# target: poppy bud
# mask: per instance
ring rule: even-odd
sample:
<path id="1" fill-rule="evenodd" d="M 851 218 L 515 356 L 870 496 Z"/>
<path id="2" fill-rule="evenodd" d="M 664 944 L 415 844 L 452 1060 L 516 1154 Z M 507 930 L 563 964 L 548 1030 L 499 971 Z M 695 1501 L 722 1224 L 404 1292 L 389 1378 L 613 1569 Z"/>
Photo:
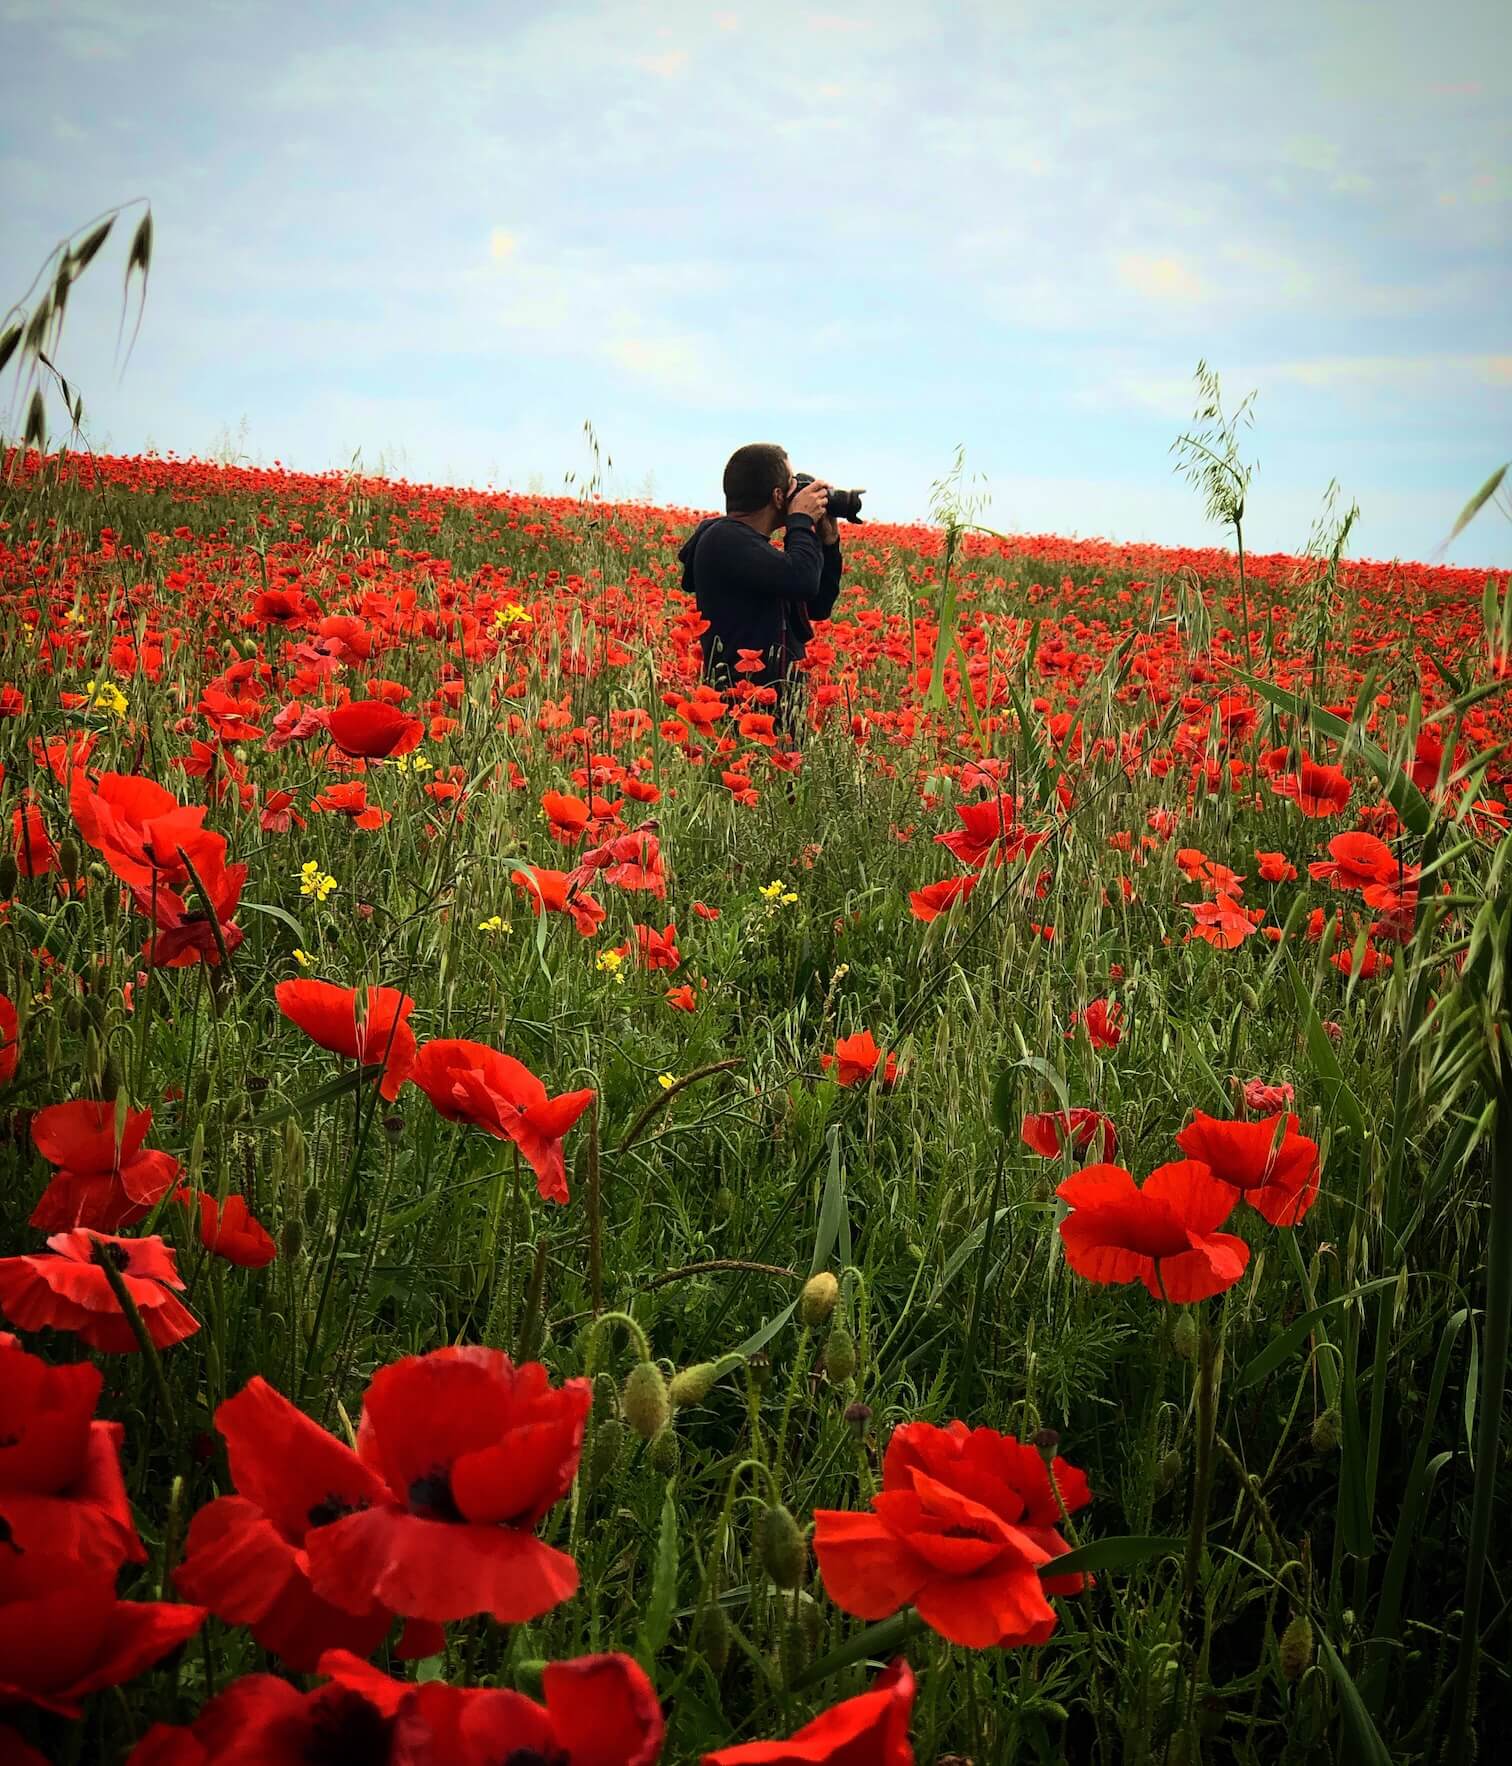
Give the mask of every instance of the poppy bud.
<path id="1" fill-rule="evenodd" d="M 589 1483 L 596 1489 L 611 1475 L 619 1457 L 626 1433 L 624 1425 L 616 1415 L 603 1417 L 594 1428 L 589 1470 Z"/>
<path id="2" fill-rule="evenodd" d="M 190 1097 L 195 1105 L 202 1107 L 208 1102 L 211 1090 L 211 1076 L 207 1070 L 200 1070 L 194 1075 L 190 1085 Z"/>
<path id="3" fill-rule="evenodd" d="M 1156 1483 L 1158 1492 L 1162 1494 L 1171 1489 L 1181 1476 L 1183 1465 L 1182 1455 L 1175 1449 L 1171 1449 L 1162 1458 L 1157 1466 Z"/>
<path id="4" fill-rule="evenodd" d="M 7 853 L 0 856 L 0 899 L 9 900 L 14 897 L 19 882 L 19 872 L 14 856 Z"/>
<path id="5" fill-rule="evenodd" d="M 827 1379 L 833 1385 L 843 1385 L 854 1375 L 857 1363 L 855 1344 L 850 1332 L 842 1325 L 836 1325 L 831 1331 L 826 1344 L 824 1355 L 824 1366 Z"/>
<path id="6" fill-rule="evenodd" d="M 1195 1319 L 1189 1311 L 1182 1311 L 1176 1320 L 1172 1336 L 1172 1342 L 1176 1353 L 1183 1359 L 1190 1361 L 1196 1358 L 1198 1347 L 1198 1327 Z"/>
<path id="7" fill-rule="evenodd" d="M 728 1662 L 731 1648 L 731 1628 L 727 1615 L 717 1601 L 712 1601 L 700 1614 L 696 1627 L 696 1644 L 715 1675 L 721 1674 Z"/>
<path id="8" fill-rule="evenodd" d="M 312 1186 L 303 1192 L 301 1201 L 304 1224 L 313 1231 L 318 1227 L 322 1217 L 324 1205 L 324 1197 L 318 1186 Z"/>
<path id="9" fill-rule="evenodd" d="M 1316 1419 L 1311 1432 L 1311 1445 L 1314 1452 L 1320 1455 L 1330 1454 L 1338 1449 L 1340 1437 L 1340 1415 L 1335 1409 L 1327 1409 Z"/>
<path id="10" fill-rule="evenodd" d="M 804 1578 L 807 1565 L 808 1548 L 793 1516 L 786 1507 L 779 1504 L 765 1508 L 758 1519 L 755 1540 L 757 1557 L 770 1578 L 779 1588 L 790 1590 L 798 1587 Z"/>
<path id="11" fill-rule="evenodd" d="M 736 1198 L 733 1190 L 726 1186 L 721 1186 L 716 1192 L 713 1201 L 715 1217 L 719 1220 L 728 1220 L 735 1210 Z"/>
<path id="12" fill-rule="evenodd" d="M 1284 1679 L 1289 1682 L 1295 1681 L 1313 1663 L 1314 1641 L 1312 1628 L 1306 1615 L 1299 1614 L 1291 1620 L 1282 1636 L 1279 1647 L 1280 1667 Z"/>
<path id="13" fill-rule="evenodd" d="M 314 1308 L 307 1308 L 303 1310 L 301 1323 L 303 1336 L 307 1344 L 314 1344 L 317 1320 Z"/>
<path id="14" fill-rule="evenodd" d="M 663 1476 L 669 1478 L 676 1473 L 680 1456 L 680 1446 L 674 1430 L 669 1426 L 662 1429 L 650 1443 L 647 1453 L 648 1463 Z"/>
<path id="15" fill-rule="evenodd" d="M 666 1382 L 655 1362 L 643 1361 L 633 1368 L 626 1380 L 621 1399 L 621 1406 L 625 1421 L 643 1439 L 650 1441 L 666 1426 L 671 1411 Z"/>
<path id="16" fill-rule="evenodd" d="M 106 887 L 100 892 L 99 903 L 103 920 L 106 925 L 112 925 L 119 916 L 121 904 L 121 891 L 114 887 Z"/>
<path id="17" fill-rule="evenodd" d="M 833 1272 L 823 1271 L 812 1276 L 801 1292 L 799 1304 L 799 1315 L 804 1327 L 817 1327 L 827 1322 L 833 1313 L 839 1297 L 839 1283 Z"/>
<path id="18" fill-rule="evenodd" d="M 1241 982 L 1239 992 L 1244 1003 L 1252 1011 L 1259 1011 L 1261 1002 L 1259 995 L 1253 986 L 1247 982 Z"/>
<path id="19" fill-rule="evenodd" d="M 813 1656 L 807 1632 L 800 1616 L 789 1616 L 783 1626 L 779 1640 L 779 1660 L 785 1684 L 791 1685 L 808 1666 Z"/>
<path id="20" fill-rule="evenodd" d="M 619 1387 L 613 1375 L 605 1371 L 594 1376 L 592 1406 L 595 1418 L 618 1417 Z"/>
<path id="21" fill-rule="evenodd" d="M 292 1261 L 298 1257 L 303 1241 L 303 1224 L 297 1215 L 290 1215 L 285 1220 L 281 1229 L 280 1240 L 281 1255 L 288 1261 Z"/>
<path id="22" fill-rule="evenodd" d="M 107 1101 L 113 1100 L 121 1091 L 123 1083 L 119 1068 L 113 1053 L 107 1052 L 102 1060 L 100 1085 L 102 1098 Z"/>
<path id="23" fill-rule="evenodd" d="M 81 852 L 78 843 L 71 835 L 67 835 L 58 843 L 57 854 L 61 874 L 71 890 L 77 882 L 80 871 Z"/>
<path id="24" fill-rule="evenodd" d="M 671 1403 L 675 1410 L 701 1403 L 708 1394 L 716 1378 L 718 1370 L 717 1363 L 710 1361 L 693 1365 L 678 1372 L 670 1382 L 668 1390 Z"/>
<path id="25" fill-rule="evenodd" d="M 61 1013 L 63 1024 L 70 1034 L 76 1035 L 81 1031 L 83 1024 L 83 1007 L 78 998 L 70 995 L 64 1000 Z"/>
<path id="26" fill-rule="evenodd" d="M 103 1036 L 106 1029 L 107 1015 L 107 1007 L 103 994 L 93 993 L 85 996 L 82 1007 L 85 1018 L 97 1033 Z"/>

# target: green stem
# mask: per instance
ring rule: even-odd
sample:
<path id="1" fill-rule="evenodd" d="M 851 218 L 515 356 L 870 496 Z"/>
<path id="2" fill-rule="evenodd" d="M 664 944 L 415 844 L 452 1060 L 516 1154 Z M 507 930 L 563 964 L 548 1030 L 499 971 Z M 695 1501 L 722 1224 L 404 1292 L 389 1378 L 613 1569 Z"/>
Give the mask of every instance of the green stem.
<path id="1" fill-rule="evenodd" d="M 815 1684 L 860 1661 L 891 1654 L 927 1628 L 924 1622 L 912 1608 L 906 1608 L 890 1618 L 868 1627 L 816 1662 L 793 1680 L 791 1690 L 798 1691 Z"/>
<path id="2" fill-rule="evenodd" d="M 1211 1487 L 1217 1392 L 1217 1339 L 1207 1319 L 1199 1322 L 1199 1354 L 1197 1376 L 1197 1434 L 1191 1522 L 1185 1563 L 1184 1588 L 1186 1602 L 1190 1605 L 1195 1600 L 1205 1538 Z"/>
<path id="3" fill-rule="evenodd" d="M 107 1256 L 102 1256 L 98 1263 L 137 1340 L 140 1351 L 148 1368 L 170 1436 L 175 1433 L 175 1412 L 160 1357 L 137 1307 L 126 1286 L 123 1274 Z"/>

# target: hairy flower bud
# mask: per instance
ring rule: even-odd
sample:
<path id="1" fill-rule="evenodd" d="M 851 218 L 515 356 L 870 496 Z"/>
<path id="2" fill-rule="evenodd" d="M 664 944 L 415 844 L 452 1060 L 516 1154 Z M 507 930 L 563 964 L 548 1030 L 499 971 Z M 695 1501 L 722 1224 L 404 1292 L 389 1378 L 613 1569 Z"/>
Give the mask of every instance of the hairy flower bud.
<path id="1" fill-rule="evenodd" d="M 621 1399 L 621 1407 L 626 1422 L 643 1439 L 650 1441 L 666 1426 L 670 1413 L 670 1403 L 665 1379 L 655 1362 L 643 1361 L 633 1368 L 626 1380 Z"/>
<path id="2" fill-rule="evenodd" d="M 599 1488 L 612 1473 L 617 1462 L 626 1436 L 625 1426 L 617 1416 L 607 1416 L 597 1423 L 593 1433 L 589 1469 L 589 1482 L 594 1489 Z"/>
<path id="3" fill-rule="evenodd" d="M 80 873 L 81 852 L 78 843 L 72 835 L 67 835 L 58 843 L 57 854 L 60 872 L 71 890 L 76 884 Z"/>
<path id="4" fill-rule="evenodd" d="M 1156 1487 L 1158 1493 L 1163 1494 L 1171 1489 L 1180 1478 L 1183 1468 L 1183 1461 L 1181 1453 L 1173 1448 L 1163 1455 L 1156 1469 Z"/>
<path id="5" fill-rule="evenodd" d="M 1173 1329 L 1172 1342 L 1176 1353 L 1185 1360 L 1195 1360 L 1198 1348 L 1199 1333 L 1197 1323 L 1191 1312 L 1183 1310 L 1177 1318 Z"/>
<path id="6" fill-rule="evenodd" d="M 19 881 L 19 870 L 15 859 L 10 853 L 0 855 L 0 900 L 9 900 L 14 897 Z"/>
<path id="7" fill-rule="evenodd" d="M 1284 1679 L 1289 1682 L 1295 1681 L 1312 1663 L 1314 1651 L 1314 1637 L 1309 1619 L 1303 1614 L 1298 1614 L 1291 1620 L 1282 1636 L 1279 1647 L 1280 1668 Z"/>
<path id="8" fill-rule="evenodd" d="M 1329 1455 L 1338 1449 L 1340 1437 L 1340 1418 L 1337 1410 L 1329 1409 L 1319 1415 L 1311 1430 L 1311 1445 L 1314 1452 L 1320 1455 Z"/>
<path id="9" fill-rule="evenodd" d="M 832 1385 L 843 1385 L 854 1375 L 857 1364 L 856 1347 L 850 1332 L 842 1325 L 836 1325 L 829 1334 L 824 1353 L 824 1365 L 826 1377 Z"/>
<path id="10" fill-rule="evenodd" d="M 717 1362 L 707 1361 L 683 1369 L 674 1376 L 669 1385 L 668 1391 L 671 1404 L 675 1410 L 701 1403 L 707 1396 L 715 1381 L 718 1371 Z"/>
<path id="11" fill-rule="evenodd" d="M 808 1552 L 807 1544 L 791 1513 L 785 1506 L 778 1504 L 765 1508 L 758 1519 L 755 1538 L 757 1556 L 769 1577 L 779 1588 L 790 1590 L 799 1587 L 805 1576 Z"/>
<path id="12" fill-rule="evenodd" d="M 729 1661 L 732 1639 L 732 1630 L 727 1615 L 717 1601 L 711 1601 L 699 1614 L 695 1628 L 696 1645 L 715 1674 L 720 1675 Z"/>
<path id="13" fill-rule="evenodd" d="M 298 1257 L 303 1241 L 303 1224 L 297 1215 L 290 1215 L 284 1221 L 280 1235 L 280 1252 L 285 1259 L 291 1261 Z"/>
<path id="14" fill-rule="evenodd" d="M 810 1278 L 801 1292 L 799 1304 L 799 1317 L 804 1326 L 812 1328 L 825 1324 L 834 1312 L 839 1296 L 839 1283 L 834 1273 L 821 1271 Z"/>
<path id="15" fill-rule="evenodd" d="M 595 1418 L 612 1416 L 617 1418 L 619 1413 L 619 1386 L 613 1375 L 606 1371 L 601 1371 L 594 1378 L 593 1386 L 592 1407 Z"/>
<path id="16" fill-rule="evenodd" d="M 680 1456 L 680 1445 L 673 1429 L 669 1426 L 662 1429 L 652 1440 L 647 1451 L 647 1462 L 661 1475 L 669 1478 L 674 1475 L 678 1467 Z"/>

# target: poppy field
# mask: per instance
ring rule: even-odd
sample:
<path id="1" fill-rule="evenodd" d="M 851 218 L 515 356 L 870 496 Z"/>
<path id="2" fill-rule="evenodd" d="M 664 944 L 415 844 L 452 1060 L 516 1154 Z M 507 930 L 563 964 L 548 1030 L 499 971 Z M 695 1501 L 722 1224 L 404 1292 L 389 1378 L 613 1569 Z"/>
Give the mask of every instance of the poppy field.
<path id="1" fill-rule="evenodd" d="M 26 453 L 0 465 L 0 1760 L 519 1766 L 1461 1760 L 1509 1714 L 1507 1316 L 1512 1307 L 1512 1101 L 1505 1062 L 1512 609 L 1505 573 L 1005 536 L 972 527 L 843 526 L 843 590 L 808 651 L 799 739 L 773 718 L 771 688 L 701 684 L 697 618 L 676 558 L 697 512 L 178 461 Z"/>

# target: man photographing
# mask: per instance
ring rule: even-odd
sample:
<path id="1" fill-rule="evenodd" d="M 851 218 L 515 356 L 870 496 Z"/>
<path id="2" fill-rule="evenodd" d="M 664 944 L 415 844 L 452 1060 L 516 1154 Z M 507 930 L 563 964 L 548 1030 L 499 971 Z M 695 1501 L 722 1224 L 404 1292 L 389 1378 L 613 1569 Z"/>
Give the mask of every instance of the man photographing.
<path id="1" fill-rule="evenodd" d="M 702 521 L 680 550 L 684 585 L 709 627 L 701 636 L 705 678 L 723 689 L 742 679 L 775 689 L 777 724 L 791 735 L 796 730 L 801 684 L 796 669 L 813 634 L 813 621 L 829 618 L 837 598 L 843 569 L 838 529 L 828 510 L 833 488 L 820 480 L 799 480 L 784 449 L 773 444 L 751 444 L 736 450 L 725 467 L 723 483 L 727 514 Z M 833 493 L 852 519 L 859 519 L 859 492 Z M 787 530 L 782 551 L 770 545 L 771 536 L 779 527 Z M 759 661 L 759 667 L 736 666 Z"/>

